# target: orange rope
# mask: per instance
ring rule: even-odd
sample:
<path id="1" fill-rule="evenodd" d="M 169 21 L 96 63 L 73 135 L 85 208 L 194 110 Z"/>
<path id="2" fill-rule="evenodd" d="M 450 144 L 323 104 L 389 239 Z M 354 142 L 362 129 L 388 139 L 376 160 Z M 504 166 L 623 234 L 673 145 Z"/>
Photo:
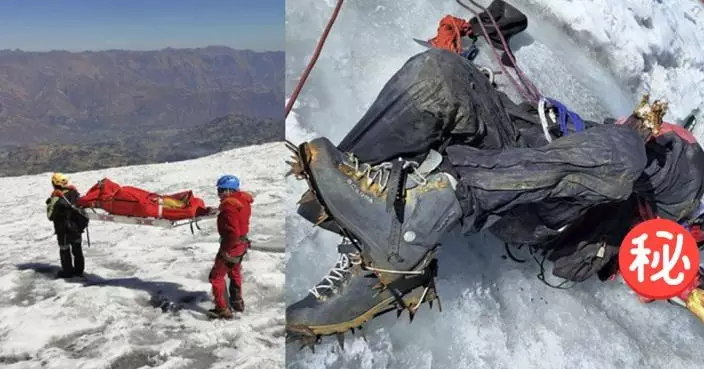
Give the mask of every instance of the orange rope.
<path id="1" fill-rule="evenodd" d="M 471 34 L 472 31 L 469 22 L 459 18 L 449 15 L 442 18 L 438 27 L 437 35 L 428 42 L 434 47 L 451 51 L 458 54 L 462 52 L 462 45 L 461 38 Z"/>

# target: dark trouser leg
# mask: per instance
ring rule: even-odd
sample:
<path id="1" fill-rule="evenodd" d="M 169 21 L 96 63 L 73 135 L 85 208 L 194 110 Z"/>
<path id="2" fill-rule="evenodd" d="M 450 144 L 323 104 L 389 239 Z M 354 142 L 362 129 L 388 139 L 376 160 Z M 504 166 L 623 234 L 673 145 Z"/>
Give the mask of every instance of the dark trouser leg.
<path id="1" fill-rule="evenodd" d="M 82 249 L 82 240 L 83 239 L 79 238 L 71 242 L 71 250 L 73 255 L 74 263 L 73 275 L 78 276 L 82 276 L 84 271 L 85 264 L 84 257 Z"/>
<path id="2" fill-rule="evenodd" d="M 66 243 L 67 244 L 59 245 L 60 253 L 60 261 L 62 270 L 59 273 L 59 277 L 70 277 L 73 273 L 73 269 L 71 253 L 71 248 L 70 244 Z"/>
<path id="3" fill-rule="evenodd" d="M 244 302 L 242 296 L 241 264 L 242 263 L 237 263 L 232 266 L 228 272 L 228 275 L 230 279 L 229 290 L 229 294 L 230 304 L 233 310 L 239 312 L 244 312 Z"/>
<path id="4" fill-rule="evenodd" d="M 464 209 L 471 209 L 464 214 L 464 231 L 475 232 L 489 225 L 494 217 L 500 217 L 519 207 L 530 206 L 531 214 L 526 213 L 526 217 L 538 217 L 546 224 L 558 228 L 575 220 L 590 208 L 601 203 L 626 200 L 632 194 L 634 185 L 641 175 L 646 165 L 645 144 L 636 131 L 628 127 L 613 125 L 596 127 L 581 133 L 565 137 L 539 148 L 519 148 L 500 150 L 481 150 L 466 146 L 453 146 L 448 148 L 448 158 L 459 175 L 458 193 Z"/>
<path id="5" fill-rule="evenodd" d="M 501 99 L 490 83 L 487 77 L 465 58 L 445 50 L 431 49 L 413 57 L 388 81 L 367 112 L 340 143 L 338 149 L 356 154 L 362 162 L 373 164 L 400 156 L 409 158 L 425 155 L 429 149 L 436 149 L 450 136 L 467 144 L 481 148 L 500 148 L 517 146 L 518 134 L 503 106 Z"/>
<path id="6" fill-rule="evenodd" d="M 340 151 L 354 153 L 362 163 L 375 164 L 402 156 L 410 160 L 422 161 L 429 149 L 438 149 L 451 138 L 453 143 L 488 149 L 525 146 L 506 111 L 500 95 L 491 85 L 487 77 L 465 58 L 445 50 L 431 49 L 413 57 L 388 81 L 367 112 L 337 147 Z M 318 203 L 313 200 L 311 193 L 307 191 L 299 203 L 298 214 L 313 223 L 317 223 L 323 211 Z M 324 220 L 320 226 L 333 232 L 340 232 L 337 226 Z M 443 170 L 452 174 L 453 170 L 444 166 Z"/>

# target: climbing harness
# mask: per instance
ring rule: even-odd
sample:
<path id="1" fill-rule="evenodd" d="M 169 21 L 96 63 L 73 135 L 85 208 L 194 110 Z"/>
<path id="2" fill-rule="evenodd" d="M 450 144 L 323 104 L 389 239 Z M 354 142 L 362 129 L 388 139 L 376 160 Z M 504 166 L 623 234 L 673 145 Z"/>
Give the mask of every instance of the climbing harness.
<path id="1" fill-rule="evenodd" d="M 548 103 L 559 112 L 557 117 L 554 116 L 554 112 L 550 109 L 551 118 L 554 123 L 558 123 L 563 136 L 568 136 L 568 129 L 567 124 L 569 118 L 574 126 L 576 132 L 580 132 L 585 129 L 584 122 L 578 114 L 569 110 L 566 106 L 557 100 L 545 97 L 541 97 L 538 104 L 538 112 L 545 137 L 548 142 L 552 142 L 552 138 L 549 132 L 549 124 L 545 115 L 545 110 L 546 103 Z"/>

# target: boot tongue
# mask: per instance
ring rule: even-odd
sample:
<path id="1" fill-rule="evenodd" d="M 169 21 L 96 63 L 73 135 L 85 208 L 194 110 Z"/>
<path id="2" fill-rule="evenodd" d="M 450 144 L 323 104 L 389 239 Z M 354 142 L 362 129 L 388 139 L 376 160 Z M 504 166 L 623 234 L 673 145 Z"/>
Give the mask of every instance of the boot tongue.
<path id="1" fill-rule="evenodd" d="M 355 245 L 349 242 L 343 242 L 339 244 L 338 245 L 338 253 L 343 254 L 348 254 L 359 253 L 359 251 Z"/>
<path id="2" fill-rule="evenodd" d="M 412 170 L 408 173 L 408 177 L 412 179 L 411 181 L 406 181 L 405 185 L 405 189 L 408 190 L 413 188 L 424 181 L 424 179 L 428 176 L 434 171 L 442 164 L 443 158 L 441 154 L 438 151 L 431 149 L 427 154 L 425 158 L 421 164 L 414 170 Z"/>

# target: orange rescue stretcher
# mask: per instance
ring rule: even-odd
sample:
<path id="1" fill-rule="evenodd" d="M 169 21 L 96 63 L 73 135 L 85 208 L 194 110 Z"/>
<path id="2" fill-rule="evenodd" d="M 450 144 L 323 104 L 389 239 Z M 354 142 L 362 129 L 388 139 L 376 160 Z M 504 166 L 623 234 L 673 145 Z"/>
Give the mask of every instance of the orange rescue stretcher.
<path id="1" fill-rule="evenodd" d="M 77 206 L 85 210 L 91 210 L 83 212 L 89 219 L 127 224 L 146 225 L 170 228 L 186 225 L 190 225 L 192 233 L 194 224 L 199 230 L 197 222 L 204 219 L 208 219 L 217 217 L 218 210 L 206 206 L 203 200 L 195 196 L 191 190 L 166 195 L 162 195 L 132 186 L 122 186 L 107 178 L 103 178 L 86 192 L 78 201 Z"/>

